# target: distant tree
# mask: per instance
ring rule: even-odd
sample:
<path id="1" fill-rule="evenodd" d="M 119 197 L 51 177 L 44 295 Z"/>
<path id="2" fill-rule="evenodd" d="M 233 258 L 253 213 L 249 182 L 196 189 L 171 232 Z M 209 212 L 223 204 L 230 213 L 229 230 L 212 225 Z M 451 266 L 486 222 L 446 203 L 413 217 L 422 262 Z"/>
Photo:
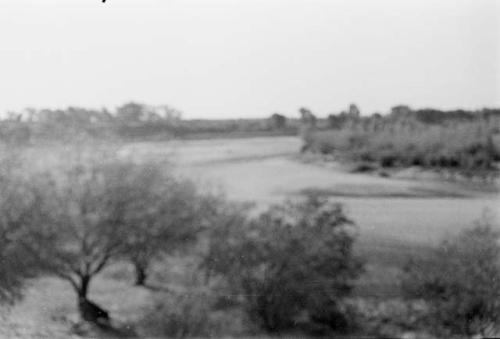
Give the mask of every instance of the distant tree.
<path id="1" fill-rule="evenodd" d="M 162 120 L 167 122 L 171 124 L 175 124 L 180 122 L 182 119 L 182 112 L 179 110 L 170 106 L 166 105 L 161 105 L 163 106 L 156 107 L 157 114 L 161 117 Z"/>
<path id="2" fill-rule="evenodd" d="M 286 127 L 286 124 L 287 120 L 285 116 L 281 114 L 277 113 L 273 113 L 269 119 L 269 123 L 272 129 L 282 129 Z"/>
<path id="3" fill-rule="evenodd" d="M 36 118 L 37 113 L 36 109 L 31 107 L 28 107 L 23 110 L 22 114 L 25 118 L 27 122 L 32 122 L 36 121 L 37 117 Z"/>
<path id="4" fill-rule="evenodd" d="M 360 116 L 360 111 L 356 104 L 350 104 L 349 109 L 349 113 L 350 118 L 354 119 L 358 119 Z"/>
<path id="5" fill-rule="evenodd" d="M 18 112 L 10 111 L 8 111 L 5 120 L 8 121 L 16 122 L 20 122 L 22 118 L 22 114 Z"/>
<path id="6" fill-rule="evenodd" d="M 181 119 L 183 113 L 176 109 L 167 105 L 155 106 L 146 105 L 134 102 L 130 102 L 117 108 L 116 115 L 118 120 L 128 123 L 135 122 L 166 122 L 170 124 L 178 123 Z"/>
<path id="7" fill-rule="evenodd" d="M 114 120 L 114 116 L 111 114 L 107 108 L 103 107 L 100 111 L 97 111 L 95 115 L 97 123 L 98 122 L 111 122 Z"/>
<path id="8" fill-rule="evenodd" d="M 68 123 L 69 121 L 68 117 L 65 110 L 59 109 L 55 110 L 47 109 L 43 109 L 41 110 L 37 110 L 35 114 L 36 114 L 36 118 L 37 122 L 46 123 L 44 124 L 51 125 L 56 124 L 60 125 L 64 125 Z"/>
<path id="9" fill-rule="evenodd" d="M 316 117 L 312 112 L 312 111 L 306 108 L 301 108 L 300 107 L 299 112 L 301 116 L 301 121 L 303 125 L 306 125 L 310 127 L 315 127 L 317 118 Z"/>
<path id="10" fill-rule="evenodd" d="M 329 128 L 334 129 L 340 129 L 343 127 L 346 120 L 345 115 L 338 114 L 338 115 L 333 114 L 329 114 L 327 118 Z"/>
<path id="11" fill-rule="evenodd" d="M 316 125 L 317 118 L 309 109 L 305 108 L 299 108 L 299 112 L 301 116 L 301 123 L 300 134 L 304 142 L 301 150 L 302 152 L 306 151 L 310 149 L 312 145 L 312 138 L 313 130 L 315 129 Z"/>
<path id="12" fill-rule="evenodd" d="M 66 114 L 67 116 L 69 121 L 71 121 L 73 125 L 75 125 L 79 127 L 83 127 L 91 123 L 91 120 L 94 114 L 94 112 L 90 110 L 85 109 L 85 108 L 74 107 L 70 107 L 66 110 Z"/>
<path id="13" fill-rule="evenodd" d="M 412 111 L 410 107 L 405 105 L 399 105 L 391 108 L 391 111 L 390 116 L 395 119 L 405 119 L 409 118 L 412 113 Z"/>
<path id="14" fill-rule="evenodd" d="M 118 120 L 129 123 L 132 122 L 139 122 L 145 117 L 147 109 L 145 105 L 134 102 L 129 102 L 117 108 L 116 113 Z"/>

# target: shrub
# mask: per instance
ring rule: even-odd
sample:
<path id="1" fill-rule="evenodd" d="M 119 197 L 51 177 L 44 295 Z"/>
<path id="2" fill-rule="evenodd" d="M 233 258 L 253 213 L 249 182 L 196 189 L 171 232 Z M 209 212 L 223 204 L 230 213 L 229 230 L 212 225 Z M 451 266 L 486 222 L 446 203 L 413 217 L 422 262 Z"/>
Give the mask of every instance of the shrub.
<path id="1" fill-rule="evenodd" d="M 191 336 L 207 336 L 210 334 L 209 317 L 212 301 L 209 296 L 200 293 L 195 295 L 188 294 L 178 295 L 164 294 L 159 300 L 157 295 L 156 300 L 153 306 L 147 313 L 143 320 L 144 327 L 147 328 L 148 335 L 157 336 L 166 336 L 176 338 L 183 338 Z"/>
<path id="2" fill-rule="evenodd" d="M 332 328 L 346 327 L 349 321 L 343 312 L 342 299 L 350 293 L 353 282 L 361 271 L 361 262 L 351 253 L 355 235 L 352 222 L 345 216 L 342 207 L 316 195 L 311 195 L 298 202 L 288 202 L 279 206 L 274 206 L 247 224 L 240 222 L 224 225 L 223 237 L 219 228 L 212 237 L 209 251 L 205 261 L 205 266 L 212 270 L 225 276 L 234 290 L 241 295 L 247 315 L 266 331 L 281 331 L 293 327 L 301 316 L 305 315 L 308 322 L 320 323 Z"/>
<path id="3" fill-rule="evenodd" d="M 273 113 L 269 119 L 269 125 L 271 129 L 282 129 L 286 127 L 286 124 L 287 120 L 285 116 L 277 113 Z"/>
<path id="4" fill-rule="evenodd" d="M 151 264 L 162 255 L 172 253 L 195 241 L 202 227 L 204 213 L 203 208 L 206 199 L 196 188 L 192 182 L 179 179 L 174 176 L 157 162 L 130 163 L 125 164 L 127 168 L 121 180 L 129 187 L 127 193 L 130 197 L 127 202 L 123 222 L 127 227 L 127 235 L 125 241 L 124 257 L 130 260 L 136 271 L 135 285 L 145 285 Z"/>
<path id="5" fill-rule="evenodd" d="M 37 212 L 40 200 L 34 189 L 27 179 L 22 177 L 23 170 L 21 164 L 13 157 L 6 156 L 0 159 L 0 276 L 0 304 L 7 303 L 12 303 L 16 301 L 21 297 L 26 280 L 35 276 L 37 272 L 36 265 L 31 261 L 19 240 L 24 237 L 28 220 L 32 218 Z"/>
<path id="6" fill-rule="evenodd" d="M 155 294 L 152 306 L 147 309 L 145 314 L 140 321 L 141 326 L 145 335 L 149 337 L 164 337 L 175 338 L 198 337 L 206 338 L 209 337 L 219 338 L 223 335 L 235 335 L 243 333 L 246 329 L 246 322 L 241 311 L 234 309 L 220 311 L 216 309 L 216 293 L 209 289 L 188 289 L 187 291 L 181 292 L 160 293 Z"/>
<path id="7" fill-rule="evenodd" d="M 425 299 L 431 307 L 430 318 L 437 331 L 444 330 L 452 334 L 467 335 L 483 333 L 489 328 L 494 327 L 500 320 L 500 296 L 498 292 L 500 288 L 500 248 L 498 244 L 499 233 L 486 223 L 480 223 L 473 228 L 462 232 L 459 236 L 443 242 L 435 251 L 429 259 L 411 262 L 406 268 L 402 286 L 408 297 Z"/>
<path id="8" fill-rule="evenodd" d="M 308 145 L 308 149 L 322 153 L 335 153 L 353 161 L 374 161 L 383 167 L 406 166 L 415 165 L 430 168 L 444 168 L 465 171 L 496 171 L 495 161 L 500 157 L 500 150 L 495 133 L 497 133 L 494 120 L 487 123 L 480 119 L 452 124 L 442 125 L 430 125 L 411 120 L 407 121 L 391 120 L 387 117 L 381 126 L 368 124 L 370 117 L 351 125 L 345 125 L 340 129 L 317 131 L 310 133 L 304 141 Z"/>
<path id="9" fill-rule="evenodd" d="M 367 335 L 379 338 L 397 338 L 404 337 L 405 333 L 414 333 L 416 338 L 435 338 L 429 334 L 427 328 L 420 329 L 421 324 L 427 316 L 428 308 L 425 302 L 420 300 L 409 302 L 399 298 L 388 298 L 380 299 L 374 298 L 357 298 L 349 301 L 351 305 L 356 311 L 359 323 L 362 324 L 363 332 Z"/>

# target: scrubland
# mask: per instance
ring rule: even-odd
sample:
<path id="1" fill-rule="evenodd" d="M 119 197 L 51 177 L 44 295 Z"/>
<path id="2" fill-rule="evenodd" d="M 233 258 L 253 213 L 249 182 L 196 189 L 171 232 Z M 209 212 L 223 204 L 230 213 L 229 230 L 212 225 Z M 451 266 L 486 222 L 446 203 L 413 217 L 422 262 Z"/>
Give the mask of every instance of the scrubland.
<path id="1" fill-rule="evenodd" d="M 230 286 L 217 276 L 208 279 L 198 265 L 206 247 L 207 237 L 202 235 L 200 242 L 157 257 L 150 268 L 147 286 L 134 286 L 135 274 L 133 265 L 126 260 L 115 260 L 94 279 L 88 295 L 91 300 L 106 308 L 113 320 L 114 331 L 98 329 L 81 323 L 71 285 L 56 277 L 44 274 L 28 282 L 24 298 L 3 312 L 0 336 L 25 338 L 110 337 L 183 337 L 303 337 L 307 335 L 334 335 L 352 336 L 367 335 L 398 336 L 411 332 L 435 335 L 425 319 L 427 303 L 423 307 L 420 301 L 405 302 L 406 294 L 400 285 L 409 260 L 431 260 L 432 251 L 444 239 L 452 239 L 463 230 L 470 227 L 489 209 L 491 224 L 498 223 L 499 197 L 491 185 L 444 180 L 440 177 L 428 178 L 418 176 L 396 175 L 384 177 L 371 173 L 352 173 L 351 167 L 319 157 L 298 154 L 302 141 L 295 137 L 268 137 L 241 139 L 221 139 L 163 142 L 96 143 L 94 150 L 105 150 L 112 158 L 131 159 L 135 163 L 155 163 L 166 172 L 193 181 L 200 191 L 223 194 L 228 201 L 253 203 L 244 209 L 250 218 L 289 198 L 296 199 L 305 195 L 313 195 L 342 204 L 344 213 L 355 225 L 353 255 L 360 258 L 363 268 L 356 275 L 347 299 L 341 298 L 343 317 L 331 321 L 338 324 L 348 321 L 350 327 L 338 332 L 327 332 L 324 327 L 304 325 L 275 332 L 272 327 L 265 330 L 246 313 L 245 299 L 237 289 L 238 284 Z M 22 149 L 19 154 L 27 169 L 53 170 L 73 159 L 78 147 L 51 144 Z M 480 332 L 484 328 L 480 326 L 469 330 Z M 217 236 L 218 241 L 225 241 L 224 236 Z M 254 267 L 250 265 L 247 272 L 254 272 Z"/>
<path id="2" fill-rule="evenodd" d="M 355 104 L 341 114 L 319 120 L 306 108 L 301 108 L 302 119 L 290 119 L 275 113 L 268 119 L 208 121 L 183 121 L 176 109 L 128 103 L 114 113 L 79 109 L 27 111 L 33 116 L 27 121 L 15 117 L 0 124 L 0 138 L 3 142 L 0 172 L 0 337 L 11 338 L 206 338 L 401 337 L 430 337 L 497 336 L 500 332 L 500 313 L 496 293 L 500 279 L 499 212 L 500 201 L 498 171 L 500 131 L 498 110 L 460 111 L 412 110 L 405 106 L 394 107 L 388 116 L 361 117 Z"/>

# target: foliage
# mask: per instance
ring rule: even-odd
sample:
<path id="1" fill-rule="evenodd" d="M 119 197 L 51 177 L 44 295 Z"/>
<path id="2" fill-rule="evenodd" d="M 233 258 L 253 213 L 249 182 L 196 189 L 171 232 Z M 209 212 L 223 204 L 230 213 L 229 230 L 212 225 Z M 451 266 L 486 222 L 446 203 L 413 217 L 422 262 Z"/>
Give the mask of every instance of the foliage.
<path id="1" fill-rule="evenodd" d="M 306 311 L 310 320 L 328 325 L 334 328 L 345 322 L 341 309 L 341 301 L 349 292 L 361 269 L 361 262 L 351 253 L 355 236 L 351 222 L 346 218 L 340 205 L 331 203 L 317 196 L 309 196 L 304 200 L 273 207 L 247 223 L 237 214 L 233 214 L 214 230 L 205 263 L 209 269 L 225 276 L 234 290 L 239 292 L 244 299 L 244 305 L 249 316 L 267 331 L 280 331 L 292 327 L 299 316 Z"/>
<path id="2" fill-rule="evenodd" d="M 80 310 L 83 317 L 91 304 L 87 297 L 90 284 L 94 277 L 115 261 L 126 258 L 136 266 L 137 283 L 144 284 L 150 262 L 163 253 L 169 253 L 196 239 L 197 233 L 206 226 L 204 210 L 210 208 L 210 198 L 200 194 L 191 182 L 182 180 L 172 175 L 169 167 L 157 162 L 135 162 L 131 159 L 117 157 L 114 153 L 96 148 L 75 149 L 73 157 L 69 156 L 64 164 L 35 175 L 33 181 L 39 198 L 37 211 L 29 221 L 21 242 L 41 270 L 66 280 L 71 283 L 79 299 Z"/>
<path id="3" fill-rule="evenodd" d="M 164 200 L 155 201 L 155 194 L 165 192 L 164 185 L 157 181 L 159 176 L 152 175 L 157 169 L 136 164 L 130 160 L 118 158 L 112 154 L 98 152 L 94 149 L 88 150 L 75 150 L 75 159 L 68 158 L 67 163 L 57 168 L 37 175 L 32 181 L 40 198 L 37 202 L 36 214 L 32 216 L 20 241 L 40 269 L 68 281 L 77 293 L 81 315 L 86 318 L 87 306 L 92 304 L 87 298 L 92 279 L 116 259 L 121 259 L 125 254 L 133 256 L 143 252 L 133 250 L 140 244 L 149 254 L 151 250 L 144 244 L 148 241 L 155 245 L 156 237 L 162 235 L 162 213 L 167 207 Z M 172 181 L 169 187 L 175 187 Z M 98 309 L 96 304 L 92 309 Z M 87 318 L 93 318 L 88 313 Z"/>
<path id="4" fill-rule="evenodd" d="M 194 337 L 199 338 L 219 338 L 233 335 L 239 335 L 246 330 L 246 323 L 243 314 L 236 309 L 225 311 L 219 311 L 214 308 L 215 298 L 213 294 L 209 291 L 194 291 L 180 293 L 176 292 L 168 293 L 159 293 L 154 296 L 154 300 L 152 304 L 146 311 L 140 322 L 142 328 L 144 333 L 147 337 L 190 338 Z"/>
<path id="5" fill-rule="evenodd" d="M 128 163 L 123 179 L 130 188 L 128 203 L 124 217 L 124 225 L 127 230 L 125 255 L 136 267 L 136 284 L 143 285 L 147 276 L 147 270 L 152 260 L 164 253 L 169 253 L 196 239 L 199 232 L 203 229 L 206 205 L 208 199 L 198 192 L 194 184 L 188 181 L 178 179 L 171 175 L 165 167 L 153 162 L 144 162 L 140 163 Z"/>
<path id="6" fill-rule="evenodd" d="M 271 129 L 282 129 L 286 127 L 287 120 L 285 116 L 281 114 L 277 113 L 273 113 L 275 114 L 272 114 L 269 120 L 271 120 L 269 122 Z"/>
<path id="7" fill-rule="evenodd" d="M 143 324 L 147 329 L 149 335 L 158 336 L 166 336 L 174 338 L 183 338 L 197 336 L 206 336 L 210 335 L 209 317 L 211 310 L 211 301 L 208 295 L 200 293 L 195 295 L 185 294 L 163 294 L 160 298 L 156 297 L 153 307 L 147 312 L 143 319 Z"/>
<path id="8" fill-rule="evenodd" d="M 169 139 L 173 137 L 240 136 L 273 135 L 291 135 L 296 134 L 299 124 L 297 119 L 287 119 L 280 114 L 274 119 L 254 119 L 188 120 L 182 119 L 182 112 L 168 105 L 153 106 L 135 102 L 128 102 L 112 111 L 105 109 L 91 109 L 76 107 L 69 107 L 65 109 L 38 109 L 30 108 L 17 112 L 10 112 L 5 118 L 0 120 L 0 141 L 10 143 L 33 143 L 42 140 L 59 140 L 70 141 L 76 138 L 109 139 Z"/>
<path id="9" fill-rule="evenodd" d="M 410 262 L 407 267 L 402 283 L 403 288 L 409 298 L 420 298 L 426 300 L 431 308 L 429 320 L 437 329 L 446 330 L 454 334 L 462 335 L 483 334 L 490 328 L 497 326 L 500 319 L 500 297 L 498 293 L 500 289 L 500 261 L 499 232 L 485 222 L 481 222 L 471 229 L 465 230 L 459 235 L 442 243 L 434 252 L 430 259 Z"/>
<path id="10" fill-rule="evenodd" d="M 86 300 L 91 279 L 110 263 L 110 261 L 122 251 L 126 233 L 123 228 L 126 203 L 132 189 L 123 179 L 127 168 L 117 160 L 107 160 L 88 157 L 69 164 L 57 172 L 40 174 L 37 179 L 37 188 L 41 198 L 38 215 L 31 222 L 28 230 L 22 240 L 23 245 L 28 249 L 41 269 L 69 281 L 81 300 Z"/>
<path id="11" fill-rule="evenodd" d="M 180 256 L 168 256 L 165 265 L 158 266 L 159 274 L 155 280 L 155 293 L 152 298 L 152 303 L 147 308 L 140 322 L 140 327 L 144 328 L 144 334 L 148 337 L 161 337 L 165 336 L 177 338 L 186 337 L 212 337 L 216 338 L 240 334 L 246 330 L 247 323 L 243 313 L 238 307 L 228 307 L 222 308 L 218 305 L 219 299 L 224 292 L 216 281 L 207 285 L 203 272 L 199 270 L 197 256 L 182 255 Z"/>
<path id="12" fill-rule="evenodd" d="M 409 302 L 401 298 L 385 298 L 381 299 L 375 298 L 356 298 L 349 300 L 350 307 L 355 310 L 358 322 L 361 326 L 362 332 L 369 337 L 386 338 L 396 338 L 407 337 L 406 333 L 417 333 L 419 334 L 411 337 L 424 338 L 435 338 L 427 332 L 430 329 L 424 327 L 420 330 L 425 321 L 428 312 L 428 308 L 425 302 L 419 300 Z"/>
<path id="13" fill-rule="evenodd" d="M 311 148 L 319 152 L 327 154 L 333 153 L 355 161 L 370 161 L 378 163 L 381 167 L 408 166 L 421 166 L 427 168 L 446 168 L 469 173 L 476 171 L 495 171 L 495 161 L 500 160 L 500 145 L 495 142 L 496 123 L 492 121 L 477 120 L 445 125 L 428 125 L 412 120 L 393 121 L 374 119 L 366 119 L 340 129 L 321 131 L 316 131 L 307 142 L 312 144 Z"/>
<path id="14" fill-rule="evenodd" d="M 12 303 L 18 300 L 22 295 L 22 291 L 25 284 L 26 280 L 35 276 L 37 272 L 36 267 L 26 254 L 25 250 L 22 246 L 20 241 L 24 234 L 26 225 L 36 212 L 39 199 L 29 182 L 29 180 L 20 176 L 21 167 L 17 159 L 8 156 L 1 159 L 0 164 L 0 280 L 0 303 Z"/>

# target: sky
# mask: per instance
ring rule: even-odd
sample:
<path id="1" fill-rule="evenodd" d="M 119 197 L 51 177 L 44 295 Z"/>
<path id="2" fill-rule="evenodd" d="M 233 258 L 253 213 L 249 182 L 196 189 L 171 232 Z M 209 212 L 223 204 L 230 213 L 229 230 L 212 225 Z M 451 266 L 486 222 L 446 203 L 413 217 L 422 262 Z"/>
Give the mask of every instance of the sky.
<path id="1" fill-rule="evenodd" d="M 500 107 L 500 1 L 492 0 L 168 0 L 67 0 L 0 0 L 0 112 L 28 107 L 47 108 L 78 106 L 110 109 L 131 100 L 154 105 L 167 104 L 181 110 L 185 118 L 238 118 L 265 117 L 275 112 L 297 117 L 299 107 L 307 107 L 319 116 L 336 113 L 356 102 L 363 114 L 384 113 L 397 104 L 407 104 L 414 108 L 433 107 L 442 109 Z"/>

